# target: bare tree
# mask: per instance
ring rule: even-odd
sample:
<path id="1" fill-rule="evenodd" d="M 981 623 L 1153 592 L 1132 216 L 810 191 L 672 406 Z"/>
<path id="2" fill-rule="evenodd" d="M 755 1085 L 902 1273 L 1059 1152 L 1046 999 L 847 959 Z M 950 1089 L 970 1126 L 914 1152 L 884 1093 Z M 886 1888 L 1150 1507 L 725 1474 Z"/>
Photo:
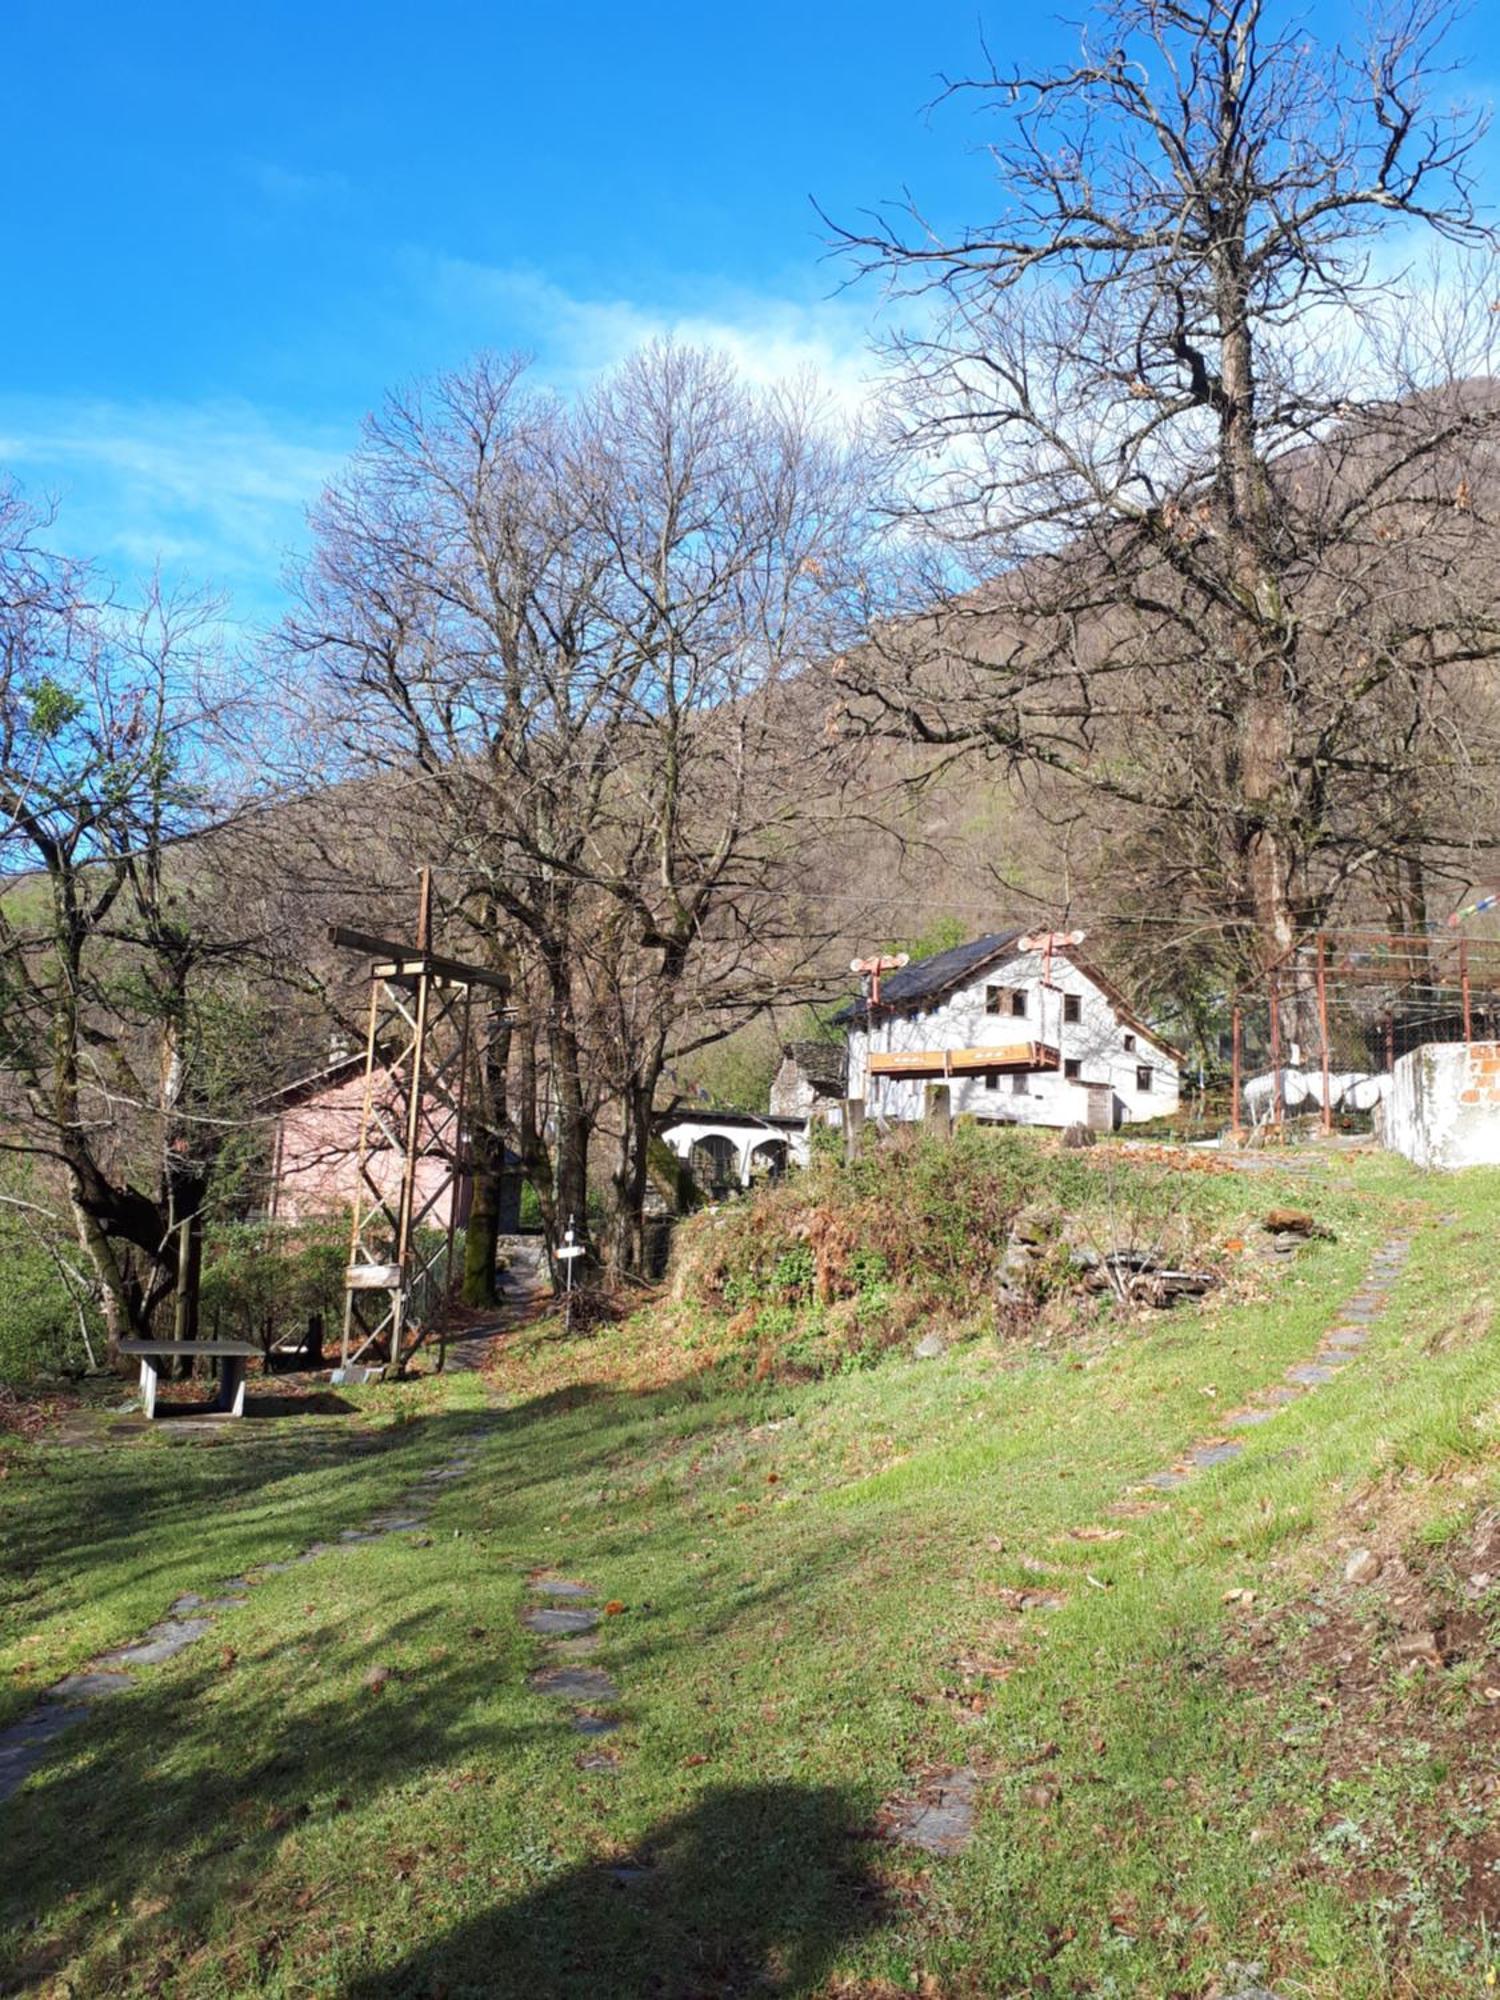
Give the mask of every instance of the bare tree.
<path id="1" fill-rule="evenodd" d="M 1279 961 L 1338 900 L 1390 876 L 1446 854 L 1462 873 L 1474 840 L 1473 803 L 1488 795 L 1491 715 L 1474 673 L 1500 646 L 1491 572 L 1500 400 L 1490 380 L 1494 289 L 1483 266 L 1494 240 L 1475 207 L 1471 169 L 1482 117 L 1433 107 L 1449 10 L 1438 0 L 1400 0 L 1357 50 L 1321 46 L 1264 0 L 1114 0 L 1092 12 L 1077 63 L 1049 74 L 989 72 L 949 87 L 997 121 L 989 154 L 1003 203 L 995 220 L 951 234 L 908 209 L 841 238 L 858 263 L 913 303 L 915 327 L 897 343 L 897 394 L 911 467 L 905 521 L 927 548 L 930 612 L 884 628 L 847 668 L 854 704 L 871 724 L 951 754 L 1046 769 L 1102 801 L 1157 898 L 1227 926 L 1251 965 Z M 1421 298 L 1410 264 L 1420 234 L 1446 253 L 1436 300 Z"/>
<path id="2" fill-rule="evenodd" d="M 668 1054 L 773 999 L 786 965 L 774 947 L 786 934 L 772 884 L 793 877 L 797 840 L 814 825 L 826 694 L 814 665 L 851 633 L 862 509 L 855 451 L 834 437 L 809 393 L 752 394 L 721 361 L 663 344 L 633 359 L 575 411 L 527 390 L 519 365 L 483 360 L 387 407 L 317 516 L 318 547 L 286 636 L 294 658 L 322 662 L 326 712 L 352 768 L 403 772 L 423 788 L 467 920 L 523 965 L 533 1019 L 542 1023 L 551 1105 L 550 1180 L 537 1184 L 549 1237 L 587 1218 L 589 1152 L 606 1077 L 619 1106 L 613 1254 L 627 1268 L 639 1259 L 651 1111 Z M 512 1123 L 531 1172 L 548 1150 L 523 1086 Z"/>

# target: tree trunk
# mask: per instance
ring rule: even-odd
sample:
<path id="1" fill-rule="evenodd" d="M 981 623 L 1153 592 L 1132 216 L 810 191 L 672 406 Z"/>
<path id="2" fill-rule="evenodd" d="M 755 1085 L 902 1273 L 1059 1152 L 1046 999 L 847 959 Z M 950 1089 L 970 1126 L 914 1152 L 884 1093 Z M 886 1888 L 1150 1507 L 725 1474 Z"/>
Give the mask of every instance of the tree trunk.
<path id="1" fill-rule="evenodd" d="M 555 1204 L 549 1251 L 555 1251 L 565 1232 L 572 1227 L 579 1243 L 588 1243 L 588 1170 L 592 1120 L 585 1106 L 581 1053 L 573 1015 L 571 988 L 565 964 L 558 959 L 548 965 L 550 992 L 549 1048 L 556 1106 L 556 1138 L 554 1162 Z"/>
<path id="2" fill-rule="evenodd" d="M 491 1307 L 497 1304 L 496 1269 L 502 1218 L 507 1160 L 507 1074 L 511 1040 L 510 1024 L 495 1009 L 483 1045 L 473 1097 L 471 1121 L 473 1166 L 472 1197 L 466 1229 L 462 1298 L 470 1306 Z"/>

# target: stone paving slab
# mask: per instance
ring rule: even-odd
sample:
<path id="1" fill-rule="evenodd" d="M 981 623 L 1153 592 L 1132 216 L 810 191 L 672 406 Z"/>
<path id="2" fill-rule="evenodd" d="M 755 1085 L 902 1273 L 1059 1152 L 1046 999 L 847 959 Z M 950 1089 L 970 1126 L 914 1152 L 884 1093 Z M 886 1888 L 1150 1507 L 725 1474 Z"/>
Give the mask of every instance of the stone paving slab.
<path id="1" fill-rule="evenodd" d="M 950 1857 L 962 1852 L 972 1837 L 980 1775 L 972 1769 L 961 1769 L 926 1784 L 916 1798 L 891 1800 L 882 1810 L 885 1838 L 942 1857 Z"/>
<path id="2" fill-rule="evenodd" d="M 549 1636 L 576 1636 L 590 1631 L 599 1624 L 599 1612 L 578 1608 L 542 1607 L 528 1610 L 522 1614 L 522 1623 L 533 1632 Z"/>
<path id="3" fill-rule="evenodd" d="M 618 1698 L 619 1690 L 610 1676 L 599 1668 L 554 1666 L 536 1670 L 527 1676 L 527 1685 L 535 1692 L 548 1696 L 585 1702 L 612 1702 Z"/>

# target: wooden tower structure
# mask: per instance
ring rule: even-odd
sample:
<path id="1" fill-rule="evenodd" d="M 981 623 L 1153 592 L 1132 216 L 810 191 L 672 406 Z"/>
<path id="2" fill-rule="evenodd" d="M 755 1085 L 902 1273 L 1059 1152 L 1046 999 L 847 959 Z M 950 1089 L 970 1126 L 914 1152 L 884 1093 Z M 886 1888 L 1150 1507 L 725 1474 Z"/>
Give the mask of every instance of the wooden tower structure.
<path id="1" fill-rule="evenodd" d="M 451 1261 L 459 1192 L 468 1163 L 465 1112 L 471 1045 L 471 995 L 476 986 L 509 993 L 506 976 L 431 951 L 431 882 L 423 870 L 416 944 L 408 945 L 337 925 L 331 932 L 333 943 L 372 958 L 364 1079 L 341 1346 L 341 1367 L 381 1363 L 399 1375 L 439 1322 Z M 443 1228 L 425 1226 L 436 1210 L 446 1215 Z M 400 1174 L 376 1171 L 395 1158 Z"/>

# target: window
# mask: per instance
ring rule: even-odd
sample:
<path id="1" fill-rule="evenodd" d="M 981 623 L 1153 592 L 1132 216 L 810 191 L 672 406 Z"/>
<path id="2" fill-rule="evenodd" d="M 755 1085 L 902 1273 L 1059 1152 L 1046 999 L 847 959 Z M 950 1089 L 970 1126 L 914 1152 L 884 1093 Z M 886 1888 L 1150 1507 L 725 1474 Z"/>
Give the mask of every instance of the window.
<path id="1" fill-rule="evenodd" d="M 1126 1033 L 1123 1038 L 1123 1047 L 1126 1053 L 1131 1053 L 1135 1052 L 1137 1045 L 1135 1033 Z"/>
<path id="2" fill-rule="evenodd" d="M 1027 995 L 1023 989 L 1015 989 L 1010 996 L 1010 1012 L 1013 1017 L 1025 1018 L 1028 1012 Z"/>
<path id="3" fill-rule="evenodd" d="M 1022 1071 L 1014 1071 L 1012 1075 L 1012 1095 L 1026 1095 L 1028 1090 L 1026 1073 Z"/>
<path id="4" fill-rule="evenodd" d="M 1066 1079 L 1073 1080 L 1079 1079 L 1081 1075 L 1081 1060 L 1076 1058 L 1065 1059 L 1064 1066 L 1064 1074 Z"/>
<path id="5" fill-rule="evenodd" d="M 1136 1087 L 1139 1092 L 1149 1093 L 1152 1088 L 1153 1069 L 1148 1065 L 1138 1065 L 1136 1069 Z"/>
<path id="6" fill-rule="evenodd" d="M 999 1087 L 999 1072 L 991 1070 L 984 1073 L 984 1090 L 989 1091 L 997 1091 Z"/>
<path id="7" fill-rule="evenodd" d="M 986 988 L 986 1013 L 992 1015 L 998 1015 L 1002 1013 L 1005 990 L 1001 985 L 991 985 Z"/>
<path id="8" fill-rule="evenodd" d="M 1081 1018 L 1081 996 L 1074 994 L 1065 994 L 1063 1001 L 1063 1018 L 1066 1023 L 1078 1023 Z"/>

